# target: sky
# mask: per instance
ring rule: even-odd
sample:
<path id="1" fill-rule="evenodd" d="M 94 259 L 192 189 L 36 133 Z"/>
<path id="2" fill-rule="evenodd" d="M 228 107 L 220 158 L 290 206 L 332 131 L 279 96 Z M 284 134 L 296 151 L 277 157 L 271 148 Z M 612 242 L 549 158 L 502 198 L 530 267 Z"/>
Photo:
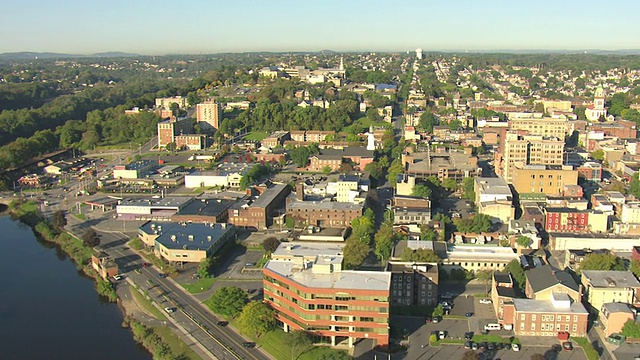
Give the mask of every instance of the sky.
<path id="1" fill-rule="evenodd" d="M 579 50 L 594 49 L 607 50 L 640 49 L 640 22 L 636 19 L 640 10 L 640 0 L 554 0 L 325 0 L 321 1 L 289 0 L 178 0 L 1 0 L 3 19 L 0 23 L 0 53 L 25 51 L 88 54 L 111 51 L 120 51 L 148 55 L 270 51 L 412 51 L 418 48 L 428 51 L 554 50 Z"/>

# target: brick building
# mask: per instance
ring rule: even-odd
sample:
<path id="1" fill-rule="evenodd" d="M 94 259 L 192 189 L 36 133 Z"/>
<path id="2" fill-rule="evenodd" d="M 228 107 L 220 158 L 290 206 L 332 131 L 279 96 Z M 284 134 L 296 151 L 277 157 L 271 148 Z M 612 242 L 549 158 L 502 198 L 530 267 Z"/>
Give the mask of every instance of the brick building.
<path id="1" fill-rule="evenodd" d="M 606 232 L 608 229 L 608 215 L 601 211 L 589 210 L 580 210 L 568 208 L 546 208 L 545 230 L 549 232 Z"/>
<path id="2" fill-rule="evenodd" d="M 352 220 L 362 215 L 364 210 L 364 204 L 324 201 L 301 201 L 291 196 L 287 199 L 286 212 L 286 216 L 294 219 L 299 224 L 311 225 L 323 228 L 342 228 L 350 226 Z"/>
<path id="3" fill-rule="evenodd" d="M 221 108 L 219 103 L 217 103 L 213 100 L 209 100 L 202 103 L 196 105 L 196 116 L 197 124 L 199 124 L 202 129 L 209 132 L 219 128 L 219 125 L 221 117 Z"/>
<path id="4" fill-rule="evenodd" d="M 395 306 L 433 306 L 437 304 L 438 294 L 438 265 L 434 263 L 396 262 L 391 261 L 387 264 L 386 271 L 391 272 L 390 303 Z"/>
<path id="5" fill-rule="evenodd" d="M 288 185 L 280 184 L 276 184 L 266 188 L 258 188 L 260 195 L 254 200 L 246 200 L 233 204 L 228 211 L 228 222 L 237 226 L 261 229 L 265 229 L 272 225 L 274 214 L 277 209 L 284 209 L 284 204 L 286 197 L 290 194 L 290 189 Z"/>
<path id="6" fill-rule="evenodd" d="M 561 332 L 567 332 L 570 336 L 581 337 L 585 337 L 587 333 L 588 312 L 584 306 L 579 302 L 573 301 L 567 294 L 552 292 L 550 300 L 517 299 L 513 299 L 512 303 L 504 305 L 504 319 L 505 324 L 513 324 L 513 331 L 516 336 L 541 336 L 556 337 Z"/>
<path id="7" fill-rule="evenodd" d="M 576 167 L 580 177 L 587 181 L 599 182 L 602 181 L 602 177 L 603 173 L 602 166 L 600 163 L 594 162 L 586 162 L 578 167 Z"/>
<path id="8" fill-rule="evenodd" d="M 199 150 L 207 148 L 206 138 L 207 139 L 206 135 L 200 134 L 190 134 L 186 135 L 179 135 L 175 136 L 176 149 Z"/>

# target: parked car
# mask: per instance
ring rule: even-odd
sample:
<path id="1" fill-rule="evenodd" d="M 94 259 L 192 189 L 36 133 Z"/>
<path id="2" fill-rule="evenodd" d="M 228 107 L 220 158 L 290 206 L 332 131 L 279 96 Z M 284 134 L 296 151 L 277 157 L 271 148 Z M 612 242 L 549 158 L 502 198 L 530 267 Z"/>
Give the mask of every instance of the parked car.
<path id="1" fill-rule="evenodd" d="M 119 275 L 114 275 L 113 277 L 114 281 L 118 281 L 122 279 L 123 277 L 124 279 L 124 275 L 118 274 Z"/>
<path id="2" fill-rule="evenodd" d="M 439 331 L 438 334 L 438 338 L 439 340 L 443 340 L 446 336 L 446 335 L 445 331 Z"/>
<path id="3" fill-rule="evenodd" d="M 442 301 L 438 304 L 444 308 L 445 307 L 449 307 L 452 305 L 446 301 Z"/>
<path id="4" fill-rule="evenodd" d="M 495 348 L 495 346 L 493 342 L 489 342 L 487 345 L 487 350 L 494 350 Z"/>
<path id="5" fill-rule="evenodd" d="M 471 347 L 471 341 L 466 341 L 464 344 L 464 348 L 466 349 L 470 349 Z"/>
<path id="6" fill-rule="evenodd" d="M 471 349 L 475 351 L 478 350 L 478 344 L 474 342 L 472 342 L 471 347 Z"/>
<path id="7" fill-rule="evenodd" d="M 515 343 L 511 345 L 513 351 L 520 351 L 521 349 L 521 348 L 520 344 Z"/>
<path id="8" fill-rule="evenodd" d="M 174 307 L 165 307 L 164 310 L 168 313 L 172 313 L 176 311 L 178 309 Z"/>
<path id="9" fill-rule="evenodd" d="M 552 344 L 552 350 L 556 352 L 561 352 L 563 348 L 562 347 L 562 346 L 558 344 L 554 344 L 553 346 Z"/>
<path id="10" fill-rule="evenodd" d="M 572 342 L 563 342 L 562 344 L 562 348 L 566 351 L 572 351 L 573 349 L 573 347 Z"/>
<path id="11" fill-rule="evenodd" d="M 430 317 L 427 317 L 426 319 L 426 323 L 431 323 L 431 321 L 432 321 Z"/>
<path id="12" fill-rule="evenodd" d="M 471 340 L 473 337 L 474 333 L 472 332 L 466 332 L 464 336 L 464 339 L 467 340 Z"/>
<path id="13" fill-rule="evenodd" d="M 492 300 L 487 298 L 482 298 L 484 299 L 480 299 L 479 302 L 481 304 L 491 304 L 492 302 Z"/>
<path id="14" fill-rule="evenodd" d="M 469 318 L 473 316 L 473 313 L 471 312 L 467 312 L 466 314 L 465 312 L 465 317 Z"/>
<path id="15" fill-rule="evenodd" d="M 440 321 L 439 317 L 433 317 L 432 322 L 435 323 L 439 323 Z"/>

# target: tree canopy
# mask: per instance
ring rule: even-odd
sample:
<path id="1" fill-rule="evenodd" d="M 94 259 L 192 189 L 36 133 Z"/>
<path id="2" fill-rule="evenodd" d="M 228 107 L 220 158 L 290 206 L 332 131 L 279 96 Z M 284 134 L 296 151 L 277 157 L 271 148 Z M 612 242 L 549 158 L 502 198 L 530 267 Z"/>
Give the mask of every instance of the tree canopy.
<path id="1" fill-rule="evenodd" d="M 210 298 L 206 301 L 206 305 L 214 312 L 229 318 L 234 318 L 241 313 L 248 300 L 246 292 L 239 288 L 234 286 L 225 286 L 217 289 Z"/>
<path id="2" fill-rule="evenodd" d="M 491 230 L 492 226 L 491 217 L 485 214 L 477 214 L 470 218 L 463 218 L 455 219 L 453 222 L 456 227 L 458 232 L 465 233 L 478 233 L 487 232 Z"/>
<path id="3" fill-rule="evenodd" d="M 433 250 L 425 249 L 418 249 L 414 250 L 407 247 L 403 249 L 401 256 L 402 261 L 409 262 L 440 262 L 440 257 Z"/>
<path id="4" fill-rule="evenodd" d="M 503 271 L 511 274 L 516 286 L 520 289 L 524 289 L 526 282 L 526 278 L 524 270 L 520 264 L 519 260 L 511 260 L 506 266 Z"/>
<path id="5" fill-rule="evenodd" d="M 274 312 L 269 305 L 260 301 L 253 301 L 245 305 L 238 319 L 238 324 L 241 330 L 251 336 L 259 337 L 266 332 L 274 329 L 276 325 L 275 313 Z"/>
<path id="6" fill-rule="evenodd" d="M 580 271 L 589 270 L 625 270 L 625 265 L 624 260 L 612 254 L 600 253 L 591 253 L 586 256 L 584 260 L 580 264 L 579 269 Z"/>

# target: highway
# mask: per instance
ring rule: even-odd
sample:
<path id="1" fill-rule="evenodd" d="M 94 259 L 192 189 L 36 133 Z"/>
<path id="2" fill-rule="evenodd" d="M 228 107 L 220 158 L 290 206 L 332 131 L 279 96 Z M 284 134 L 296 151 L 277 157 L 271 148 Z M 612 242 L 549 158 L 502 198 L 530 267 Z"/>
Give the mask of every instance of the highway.
<path id="1" fill-rule="evenodd" d="M 137 285 L 137 287 L 147 292 L 152 299 L 162 307 L 177 307 L 178 311 L 168 315 L 173 317 L 179 324 L 209 352 L 219 359 L 271 359 L 259 348 L 246 348 L 242 346 L 242 342 L 251 341 L 236 332 L 230 327 L 221 327 L 216 324 L 220 319 L 216 318 L 207 308 L 185 290 L 171 278 L 160 278 L 157 270 L 153 267 L 142 267 L 143 259 L 125 245 L 129 238 L 121 232 L 99 232 L 101 239 L 102 247 L 116 262 L 122 273 Z M 70 215 L 67 228 L 77 236 L 81 236 L 91 224 L 83 222 Z M 178 332 L 188 345 L 191 342 Z M 118 285 L 123 284 L 122 280 Z"/>

